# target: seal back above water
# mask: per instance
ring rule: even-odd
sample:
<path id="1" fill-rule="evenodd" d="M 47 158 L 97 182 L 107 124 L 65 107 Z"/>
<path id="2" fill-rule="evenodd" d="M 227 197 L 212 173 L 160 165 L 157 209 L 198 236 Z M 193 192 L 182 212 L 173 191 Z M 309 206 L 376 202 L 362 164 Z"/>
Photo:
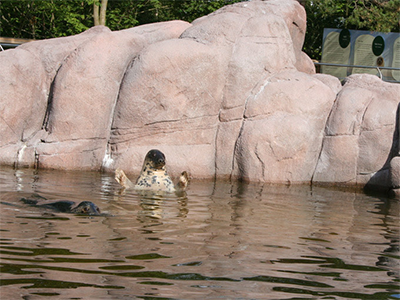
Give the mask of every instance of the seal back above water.
<path id="1" fill-rule="evenodd" d="M 67 200 L 62 200 L 46 202 L 47 199 L 37 194 L 33 193 L 33 194 L 27 197 L 22 197 L 20 200 L 25 203 L 33 206 L 46 208 L 51 209 L 58 212 L 65 213 L 70 213 L 82 215 L 100 215 L 101 213 L 99 208 L 93 202 L 89 201 L 84 201 L 77 203 L 73 201 Z"/>

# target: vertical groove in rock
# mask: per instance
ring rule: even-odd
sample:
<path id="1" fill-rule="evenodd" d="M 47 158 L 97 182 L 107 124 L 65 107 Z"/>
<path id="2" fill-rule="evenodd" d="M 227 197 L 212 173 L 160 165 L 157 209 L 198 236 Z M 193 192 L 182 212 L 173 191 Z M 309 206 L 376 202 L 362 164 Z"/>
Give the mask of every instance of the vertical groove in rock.
<path id="1" fill-rule="evenodd" d="M 123 86 L 124 79 L 127 74 L 127 72 L 132 66 L 138 57 L 140 55 L 136 55 L 127 63 L 124 69 L 124 71 L 119 82 L 119 87 L 111 109 L 109 118 L 109 122 L 107 130 L 106 142 L 103 161 L 102 160 L 101 170 L 105 170 L 111 166 L 113 161 L 112 157 L 113 155 L 113 149 L 111 149 L 111 145 L 110 144 L 112 137 L 112 127 L 114 122 L 115 116 L 115 112 L 119 99 L 121 90 Z"/>

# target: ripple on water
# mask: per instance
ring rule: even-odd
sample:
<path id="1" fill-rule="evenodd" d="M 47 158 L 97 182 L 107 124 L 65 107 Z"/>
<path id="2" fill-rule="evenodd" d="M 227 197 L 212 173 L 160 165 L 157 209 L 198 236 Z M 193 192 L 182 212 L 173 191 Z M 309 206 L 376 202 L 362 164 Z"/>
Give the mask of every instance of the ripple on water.
<path id="1" fill-rule="evenodd" d="M 226 182 L 192 182 L 186 197 L 179 198 L 169 197 L 144 198 L 133 192 L 121 193 L 111 174 L 21 170 L 0 169 L 0 212 L 1 296 L 11 300 L 16 295 L 28 297 L 114 299 L 128 299 L 133 297 L 153 299 L 213 299 L 217 298 L 234 299 L 399 299 L 399 201 L 360 193 L 305 186 L 284 187 L 280 186 L 233 184 Z M 25 205 L 19 201 L 21 194 L 34 192 L 52 200 L 65 199 L 76 201 L 92 201 L 106 214 L 98 217 L 87 217 L 49 211 Z"/>

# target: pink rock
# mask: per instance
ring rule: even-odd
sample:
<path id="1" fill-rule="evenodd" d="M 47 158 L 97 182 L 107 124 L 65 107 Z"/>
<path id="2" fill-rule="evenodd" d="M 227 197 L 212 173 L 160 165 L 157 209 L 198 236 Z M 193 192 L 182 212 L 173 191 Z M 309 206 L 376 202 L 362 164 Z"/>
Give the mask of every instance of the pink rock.
<path id="1" fill-rule="evenodd" d="M 301 51 L 306 27 L 305 10 L 296 0 L 243 2 L 227 6 L 192 23 L 177 21 L 151 24 L 114 32 L 105 27 L 96 27 L 76 36 L 35 42 L 0 53 L 0 135 L 0 163 L 25 167 L 112 171 L 119 166 L 129 173 L 140 173 L 144 155 L 153 147 L 165 152 L 170 173 L 175 176 L 185 169 L 195 178 L 229 178 L 276 183 L 328 182 L 387 187 L 398 187 L 397 179 L 399 171 L 395 157 L 399 155 L 398 120 L 396 126 L 396 113 L 399 103 L 400 87 L 369 75 L 355 75 L 348 78 L 344 87 L 335 77 L 314 73 L 313 61 Z"/>
<path id="2" fill-rule="evenodd" d="M 42 82 L 48 87 L 46 93 L 49 99 L 42 102 L 43 109 L 39 114 L 40 125 L 45 133 L 40 134 L 42 140 L 32 139 L 27 145 L 34 148 L 33 152 L 27 150 L 19 153 L 35 153 L 26 157 L 18 157 L 25 164 L 30 165 L 37 164 L 36 160 L 40 157 L 40 166 L 46 168 L 100 169 L 108 140 L 114 107 L 118 94 L 122 78 L 129 63 L 147 44 L 161 40 L 179 36 L 183 30 L 190 26 L 187 22 L 173 21 L 148 25 L 118 32 L 112 32 L 106 27 L 96 27 L 83 34 L 71 37 L 31 43 L 30 47 L 23 47 L 39 57 L 38 52 L 42 52 L 42 63 L 46 70 L 47 79 L 41 78 Z M 50 91 L 50 82 L 56 74 Z M 41 128 L 36 126 L 36 133 Z"/>
<path id="3" fill-rule="evenodd" d="M 342 89 L 342 85 L 339 79 L 338 78 L 327 74 L 317 73 L 318 74 L 314 74 L 313 77 L 316 78 L 325 84 L 329 87 L 330 87 L 332 91 L 336 94 L 338 94 L 341 90 Z"/>
<path id="4" fill-rule="evenodd" d="M 112 129 L 110 155 L 115 161 L 108 167 L 112 169 L 121 165 L 129 166 L 129 170 L 135 172 L 140 171 L 143 154 L 148 147 L 158 148 L 165 153 L 170 165 L 181 165 L 183 160 L 187 167 L 190 158 L 194 155 L 196 163 L 191 164 L 186 169 L 202 176 L 210 176 L 214 171 L 214 147 L 215 133 L 221 97 L 224 78 L 220 71 L 220 63 L 214 49 L 189 39 L 169 40 L 151 45 L 141 52 L 140 59 L 135 61 L 125 75 L 116 105 Z M 174 149 L 170 155 L 166 149 Z M 133 163 L 131 158 L 137 158 Z M 172 164 L 174 157 L 176 161 Z"/>
<path id="5" fill-rule="evenodd" d="M 400 187 L 400 156 L 395 156 L 397 157 L 393 157 L 390 162 L 390 169 L 391 183 L 391 187 L 397 189 L 395 188 L 399 189 Z"/>
<path id="6" fill-rule="evenodd" d="M 396 125 L 396 113 L 399 103 L 400 85 L 385 83 L 375 76 L 363 74 L 350 76 L 338 96 L 326 126 L 326 134 L 320 159 L 317 165 L 313 180 L 317 182 L 337 182 L 346 183 L 351 182 L 363 186 L 367 184 L 386 187 L 390 185 L 388 171 L 390 158 L 394 155 L 392 150 L 393 136 Z"/>
<path id="7" fill-rule="evenodd" d="M 54 78 L 58 69 L 59 69 L 63 62 L 78 46 L 94 37 L 95 36 L 106 32 L 110 32 L 110 29 L 104 26 L 95 26 L 80 34 L 72 36 L 41 40 L 23 44 L 18 47 L 17 50 L 23 49 L 31 53 L 37 60 L 41 62 L 46 72 L 46 84 L 49 92 L 50 85 Z"/>
<path id="8" fill-rule="evenodd" d="M 45 71 L 40 62 L 29 52 L 23 49 L 15 49 L 0 52 L 0 88 L 1 92 L 0 109 L 0 151 L 1 163 L 11 165 L 18 165 L 18 161 L 25 153 L 20 149 L 25 148 L 30 139 L 35 136 L 35 133 L 41 129 L 47 105 L 46 96 L 47 91 L 45 83 Z M 34 154 L 32 158 L 32 163 L 26 166 L 34 167 Z"/>
<path id="9" fill-rule="evenodd" d="M 1 146 L 23 142 L 30 138 L 33 133 L 40 129 L 46 109 L 46 88 L 42 79 L 45 75 L 45 71 L 42 66 L 32 54 L 25 50 L 16 48 L 16 49 L 0 52 L 0 84 L 1 96 L 0 107 L 1 115 L 0 122 Z"/>
<path id="10" fill-rule="evenodd" d="M 0 109 L 2 116 L 0 128 L 0 133 L 2 137 L 0 144 L 0 154 L 5 163 L 32 167 L 37 165 L 37 155 L 36 146 L 47 134 L 41 130 L 45 121 L 49 94 L 51 90 L 51 84 L 58 69 L 66 57 L 79 45 L 100 32 L 109 31 L 107 27 L 95 27 L 82 34 L 71 37 L 37 41 L 24 44 L 15 49 L 0 52 L 0 86 L 1 94 Z"/>
<path id="11" fill-rule="evenodd" d="M 234 175 L 245 180 L 280 183 L 305 182 L 310 182 L 318 159 L 322 142 L 325 124 L 335 97 L 334 93 L 325 85 L 307 74 L 293 70 L 280 73 L 264 81 L 247 101 L 245 116 L 236 149 Z"/>
<path id="12" fill-rule="evenodd" d="M 54 87 L 50 96 L 48 111 L 44 128 L 49 134 L 44 143 L 39 146 L 40 154 L 40 163 L 42 167 L 58 167 L 60 159 L 64 162 L 70 161 L 71 169 L 78 165 L 84 169 L 97 169 L 103 158 L 111 123 L 111 116 L 118 94 L 120 84 L 126 68 L 130 61 L 144 47 L 144 42 L 140 36 L 126 32 L 107 32 L 95 36 L 87 42 L 82 44 L 65 60 L 60 68 L 54 81 Z M 84 151 L 90 151 L 91 155 L 84 155 Z"/>
<path id="13" fill-rule="evenodd" d="M 143 37 L 147 44 L 152 44 L 161 41 L 169 39 L 177 38 L 188 28 L 192 26 L 190 23 L 183 21 L 177 20 L 172 21 L 161 22 L 133 27 L 128 29 L 123 30 L 120 32 L 127 32 L 137 34 Z"/>

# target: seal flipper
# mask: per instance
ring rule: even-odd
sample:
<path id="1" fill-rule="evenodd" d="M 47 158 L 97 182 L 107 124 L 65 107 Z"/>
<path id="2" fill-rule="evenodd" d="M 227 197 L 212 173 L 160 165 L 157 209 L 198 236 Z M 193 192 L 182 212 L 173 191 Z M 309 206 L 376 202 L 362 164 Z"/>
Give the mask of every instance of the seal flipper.
<path id="1" fill-rule="evenodd" d="M 115 178 L 118 183 L 122 185 L 125 189 L 134 187 L 135 186 L 129 179 L 124 172 L 124 171 L 118 168 L 118 169 L 115 170 Z"/>
<path id="2" fill-rule="evenodd" d="M 176 190 L 179 191 L 185 191 L 187 188 L 189 181 L 189 177 L 186 171 L 183 171 L 180 176 L 178 181 L 176 185 Z"/>

